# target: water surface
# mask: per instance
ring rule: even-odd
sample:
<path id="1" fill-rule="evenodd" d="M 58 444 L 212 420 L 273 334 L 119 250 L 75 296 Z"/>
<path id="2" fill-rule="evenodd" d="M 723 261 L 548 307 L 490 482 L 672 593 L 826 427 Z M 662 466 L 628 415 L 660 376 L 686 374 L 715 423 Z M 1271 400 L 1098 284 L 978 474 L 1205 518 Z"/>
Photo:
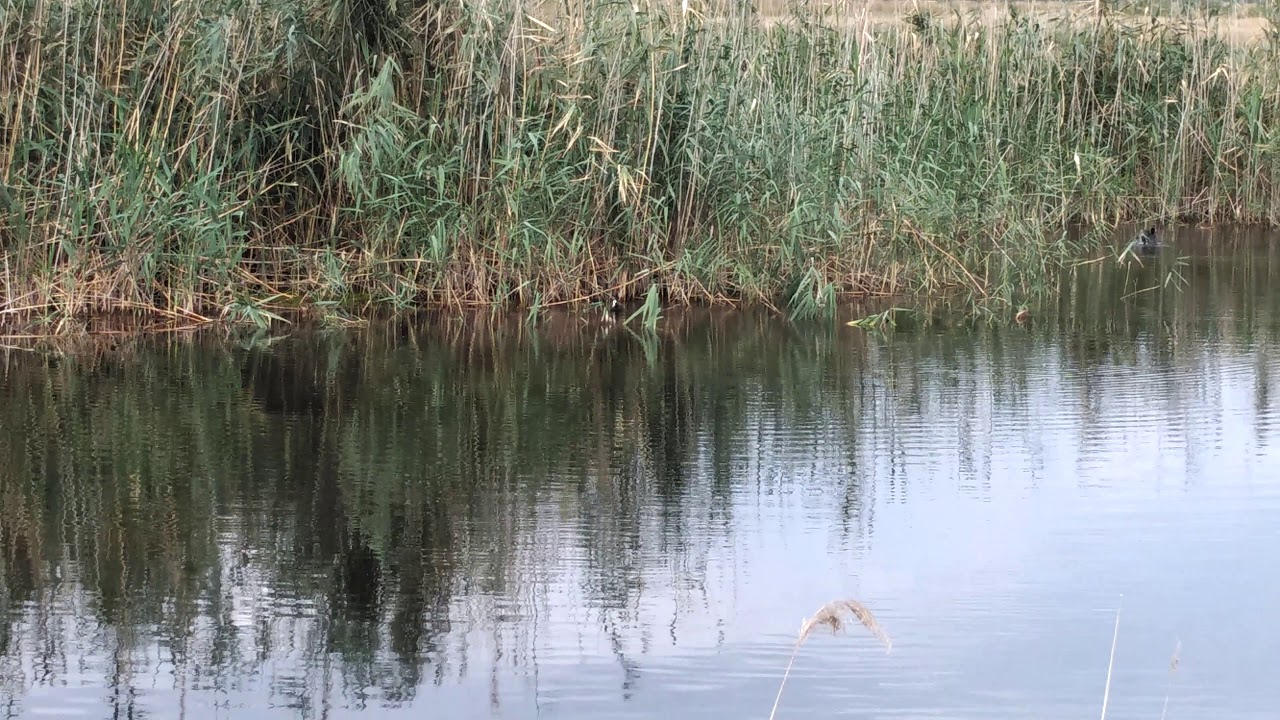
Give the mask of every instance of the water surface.
<path id="1" fill-rule="evenodd" d="M 930 307 L 889 334 L 871 333 L 833 321 L 794 324 L 762 312 L 677 312 L 653 335 L 555 317 L 534 329 L 517 322 L 389 322 L 355 330 L 298 332 L 271 340 L 218 332 L 187 338 L 151 338 L 61 353 L 10 352 L 0 364 L 0 706 L 7 717 L 308 718 L 767 718 L 802 619 L 830 600 L 849 597 L 865 602 L 894 641 L 891 654 L 857 626 L 836 637 L 817 633 L 799 650 L 778 718 L 1082 718 L 1100 713 L 1117 609 L 1122 609 L 1108 717 L 1179 718 L 1272 718 L 1280 697 L 1272 672 L 1280 636 L 1273 567 L 1280 544 L 1280 451 L 1273 386 L 1280 368 L 1280 256 L 1264 238 L 1180 231 L 1175 248 L 1141 265 L 1087 264 L 1064 283 L 1061 303 L 1028 322 L 961 323 Z"/>

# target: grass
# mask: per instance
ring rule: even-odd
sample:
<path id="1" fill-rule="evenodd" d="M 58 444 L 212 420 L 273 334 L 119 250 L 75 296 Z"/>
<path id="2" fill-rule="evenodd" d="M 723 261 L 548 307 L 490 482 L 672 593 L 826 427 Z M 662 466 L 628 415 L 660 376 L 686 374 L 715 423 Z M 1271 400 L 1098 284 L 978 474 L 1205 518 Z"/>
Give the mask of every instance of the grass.
<path id="1" fill-rule="evenodd" d="M 1157 7 L 1149 16 L 1117 11 L 1057 18 L 1012 7 L 1000 17 L 917 6 L 886 23 L 882 3 L 774 3 L 770 16 L 729 0 L 390 2 L 383 0 L 238 0 L 176 5 L 148 0 L 0 0 L 0 322 L 63 331 L 105 313 L 127 313 L 177 324 L 226 319 L 264 323 L 298 308 L 331 314 L 429 306 L 545 309 L 622 299 L 652 325 L 661 304 L 758 301 L 805 316 L 829 311 L 842 296 L 965 293 L 982 303 L 1014 308 L 1042 297 L 1070 260 L 1114 242 L 1110 228 L 1128 222 L 1275 222 L 1280 216 L 1280 47 L 1275 10 L 1246 6 L 1266 32 L 1258 42 L 1239 43 L 1214 32 L 1211 16 Z"/>

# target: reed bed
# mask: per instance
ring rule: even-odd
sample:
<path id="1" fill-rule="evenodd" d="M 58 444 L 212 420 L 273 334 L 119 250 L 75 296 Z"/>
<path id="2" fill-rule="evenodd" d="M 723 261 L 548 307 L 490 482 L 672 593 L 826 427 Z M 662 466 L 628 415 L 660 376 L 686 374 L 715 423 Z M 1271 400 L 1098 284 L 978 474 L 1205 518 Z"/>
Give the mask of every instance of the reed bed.
<path id="1" fill-rule="evenodd" d="M 981 299 L 1012 304 L 1044 293 L 1066 261 L 1114 241 L 1106 229 L 1127 221 L 1275 222 L 1280 215 L 1280 47 L 1274 10 L 1255 11 L 1268 24 L 1262 41 L 1237 44 L 1207 30 L 1208 18 L 1179 13 L 1141 17 L 1101 12 L 1091 22 L 1010 12 L 1004 19 L 914 11 L 889 24 L 861 3 L 787 3 L 782 18 L 730 0 L 565 0 L 551 4 L 510 0 L 279 0 L 166 3 L 153 0 L 0 0 L 0 321 L 79 327 L 76 319 L 120 310 L 190 323 L 215 318 L 274 320 L 281 308 L 521 306 L 533 315 L 552 305 L 646 298 L 647 304 L 759 300 L 805 314 L 831 307 L 842 294 L 925 294 L 960 288 Z"/>

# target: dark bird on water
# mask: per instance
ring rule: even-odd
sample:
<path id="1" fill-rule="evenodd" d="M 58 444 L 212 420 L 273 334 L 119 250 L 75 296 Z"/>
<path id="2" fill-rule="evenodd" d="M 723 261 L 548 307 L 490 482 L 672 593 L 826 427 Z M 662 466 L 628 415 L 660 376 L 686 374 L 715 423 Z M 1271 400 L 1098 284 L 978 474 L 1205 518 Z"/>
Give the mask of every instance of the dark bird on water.
<path id="1" fill-rule="evenodd" d="M 1151 252 L 1155 250 L 1160 246 L 1160 242 L 1156 235 L 1156 228 L 1150 227 L 1139 233 L 1133 244 L 1141 250 L 1145 252 Z"/>
<path id="2" fill-rule="evenodd" d="M 610 295 L 601 303 L 602 307 L 604 320 L 609 323 L 617 322 L 621 317 L 624 312 L 625 307 L 616 296 Z"/>

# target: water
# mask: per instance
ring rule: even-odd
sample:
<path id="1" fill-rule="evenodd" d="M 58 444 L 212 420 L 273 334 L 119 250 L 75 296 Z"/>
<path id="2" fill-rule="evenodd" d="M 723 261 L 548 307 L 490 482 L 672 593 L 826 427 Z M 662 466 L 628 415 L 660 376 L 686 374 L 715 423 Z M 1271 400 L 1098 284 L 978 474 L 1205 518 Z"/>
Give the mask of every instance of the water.
<path id="1" fill-rule="evenodd" d="M 1142 268 L 1091 264 L 1065 285 L 1061 305 L 1028 323 L 957 324 L 935 308 L 887 336 L 830 323 L 790 324 L 761 313 L 680 312 L 657 337 L 552 317 L 537 331 L 512 323 L 379 324 L 364 330 L 300 333 L 271 342 L 215 334 L 92 345 L 61 354 L 10 352 L 0 367 L 0 700 L 6 717 L 309 718 L 767 718 L 802 619 L 829 600 L 852 597 L 868 605 L 893 641 L 891 654 L 861 627 L 812 635 L 798 652 L 778 718 L 1082 718 L 1100 713 L 1117 609 L 1121 611 L 1108 717 L 1187 718 L 1269 718 L 1280 698 L 1271 673 L 1280 627 L 1272 608 L 1280 533 L 1280 453 L 1274 384 L 1280 371 L 1280 254 L 1258 239 L 1181 232 L 1174 248 Z"/>

